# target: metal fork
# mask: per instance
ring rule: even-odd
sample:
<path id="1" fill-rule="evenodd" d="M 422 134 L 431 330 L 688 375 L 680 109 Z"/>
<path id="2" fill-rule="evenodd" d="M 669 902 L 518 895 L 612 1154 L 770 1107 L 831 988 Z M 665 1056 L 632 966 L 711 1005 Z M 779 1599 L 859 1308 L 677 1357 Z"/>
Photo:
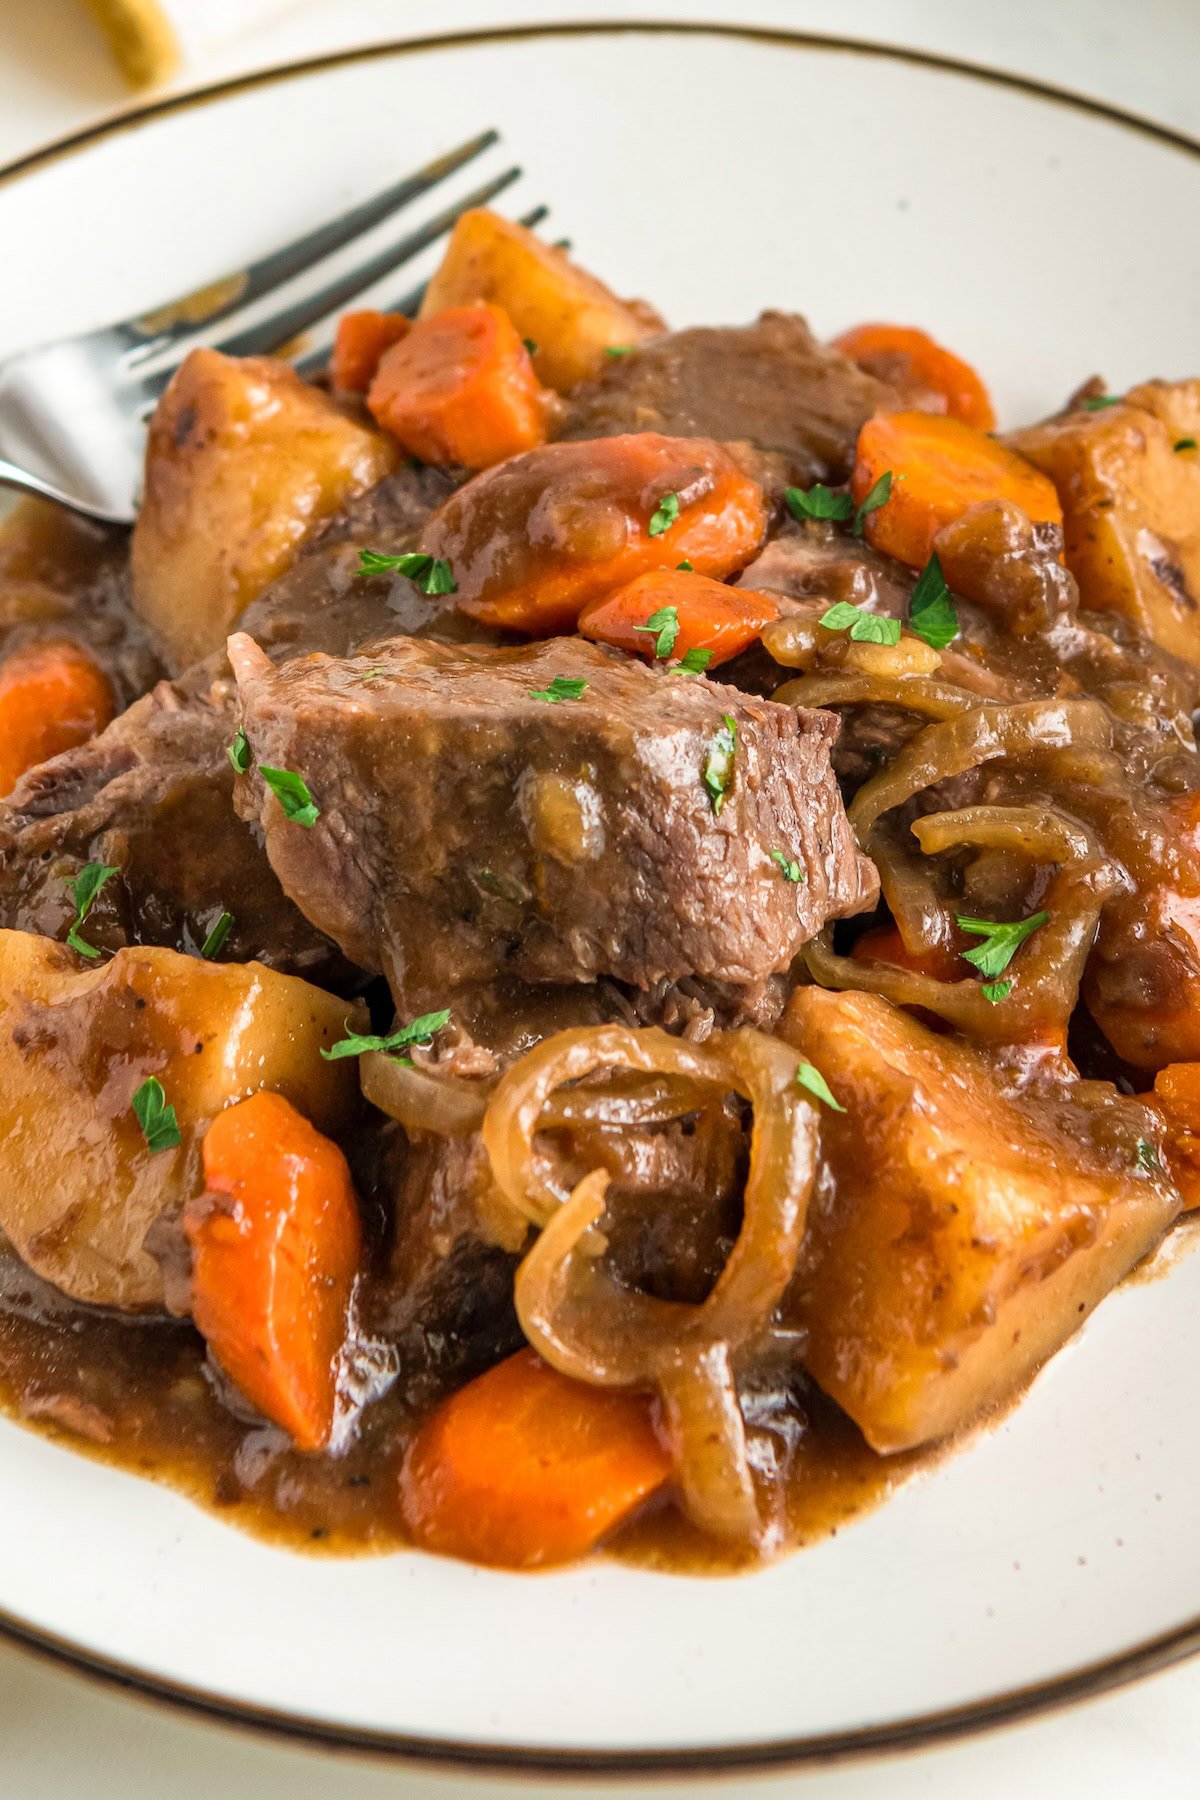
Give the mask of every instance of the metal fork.
<path id="1" fill-rule="evenodd" d="M 408 262 L 449 231 L 464 211 L 487 204 L 520 177 L 521 169 L 512 166 L 345 272 L 322 281 L 319 264 L 407 207 L 499 141 L 491 129 L 410 174 L 367 201 L 244 268 L 164 306 L 120 322 L 19 353 L 0 362 L 0 484 L 47 497 L 93 519 L 122 525 L 133 522 L 140 492 L 147 420 L 175 370 L 190 350 L 204 344 L 235 356 L 277 351 L 339 310 L 354 296 Z M 296 367 L 308 377 L 321 371 L 328 353 L 317 349 L 297 358 Z M 422 283 L 394 304 L 391 311 L 415 313 L 425 287 Z M 531 227 L 543 221 L 549 209 L 538 206 L 520 221 Z M 276 294 L 281 298 L 264 316 L 254 316 L 256 304 Z"/>

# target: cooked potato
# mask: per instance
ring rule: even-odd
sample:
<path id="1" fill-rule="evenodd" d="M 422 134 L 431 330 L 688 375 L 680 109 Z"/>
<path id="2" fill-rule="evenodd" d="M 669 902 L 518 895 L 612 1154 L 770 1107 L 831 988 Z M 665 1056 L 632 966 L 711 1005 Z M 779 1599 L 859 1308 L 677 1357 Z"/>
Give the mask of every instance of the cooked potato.
<path id="1" fill-rule="evenodd" d="M 1014 435 L 1009 442 L 1054 481 L 1064 512 L 1067 564 L 1078 581 L 1085 608 L 1123 614 L 1167 651 L 1200 665 L 1200 448 L 1200 378 L 1176 383 L 1153 381 L 1132 389 L 1121 404 L 1067 414 Z"/>
<path id="2" fill-rule="evenodd" d="M 360 1030 L 366 1022 L 359 1010 L 300 980 L 253 963 L 220 965 L 159 948 L 130 947 L 97 967 L 85 967 L 73 951 L 51 940 L 8 929 L 0 932 L 0 1228 L 32 1269 L 76 1299 L 126 1309 L 151 1308 L 163 1302 L 160 1266 L 142 1247 L 147 1230 L 162 1213 L 179 1205 L 199 1186 L 199 1141 L 208 1122 L 227 1105 L 263 1087 L 278 1090 L 325 1131 L 343 1129 L 354 1117 L 358 1074 L 353 1060 L 325 1063 L 318 1051 L 343 1036 L 347 1014 Z M 159 1078 L 183 1134 L 180 1146 L 150 1153 L 131 1106 L 131 1096 L 150 1075 Z"/>
<path id="3" fill-rule="evenodd" d="M 604 365 L 606 347 L 627 345 L 666 329 L 662 319 L 643 302 L 622 302 L 595 277 L 574 265 L 565 253 L 543 242 L 530 230 L 486 209 L 467 211 L 456 224 L 443 259 L 428 286 L 420 311 L 420 317 L 481 300 L 504 307 L 519 334 L 537 345 L 532 357 L 539 380 L 563 393 L 597 374 Z"/>
<path id="4" fill-rule="evenodd" d="M 1179 1209 L 1180 1199 L 1146 1147 L 1160 1148 L 1162 1125 L 1150 1109 L 1091 1082 L 1048 1099 L 1008 1094 L 981 1055 L 935 1034 L 875 995 L 806 988 L 794 995 L 780 1030 L 821 1071 L 846 1114 L 822 1109 L 821 1148 L 837 1179 L 814 1201 L 796 1293 L 797 1310 L 809 1333 L 808 1368 L 880 1452 L 898 1451 L 943 1437 L 1015 1391 L 1077 1328 L 1094 1305 L 1152 1247 Z"/>
<path id="5" fill-rule="evenodd" d="M 293 562 L 302 544 L 352 496 L 375 484 L 395 465 L 400 452 L 394 440 L 342 410 L 327 394 L 303 382 L 287 364 L 266 358 L 235 359 L 203 348 L 188 355 L 165 392 L 150 424 L 143 504 L 132 538 L 133 605 L 154 631 L 169 667 L 176 672 L 220 646 L 244 607 Z"/>

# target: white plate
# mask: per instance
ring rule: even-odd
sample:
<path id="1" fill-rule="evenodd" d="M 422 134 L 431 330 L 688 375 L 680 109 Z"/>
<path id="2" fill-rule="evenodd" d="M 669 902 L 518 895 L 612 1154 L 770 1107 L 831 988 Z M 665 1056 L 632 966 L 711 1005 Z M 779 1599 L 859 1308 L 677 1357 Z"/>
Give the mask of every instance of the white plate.
<path id="1" fill-rule="evenodd" d="M 519 1768 L 748 1766 L 915 1742 L 1081 1695 L 1200 1646 L 1199 1462 L 1194 1375 L 1200 1343 L 1200 1259 L 1189 1257 L 1164 1280 L 1115 1294 L 1002 1427 L 851 1529 L 758 1575 L 720 1581 L 662 1577 L 601 1563 L 534 1579 L 481 1571 L 413 1554 L 346 1562 L 300 1559 L 237 1534 L 167 1490 L 86 1461 L 10 1424 L 0 1424 L 0 1609 L 13 1633 L 197 1705 L 343 1741 Z M 649 295 L 675 323 L 747 319 L 763 304 L 805 309 L 821 332 L 870 316 L 922 322 L 987 372 L 1007 421 L 1037 415 L 1096 368 L 1114 384 L 1195 370 L 1200 147 L 1094 107 L 911 55 L 711 28 L 522 31 L 351 56 L 161 106 L 23 166 L 0 184 L 0 351 L 130 312 L 232 268 L 488 123 L 527 168 L 520 204 L 546 199 L 583 259 L 621 290 Z"/>

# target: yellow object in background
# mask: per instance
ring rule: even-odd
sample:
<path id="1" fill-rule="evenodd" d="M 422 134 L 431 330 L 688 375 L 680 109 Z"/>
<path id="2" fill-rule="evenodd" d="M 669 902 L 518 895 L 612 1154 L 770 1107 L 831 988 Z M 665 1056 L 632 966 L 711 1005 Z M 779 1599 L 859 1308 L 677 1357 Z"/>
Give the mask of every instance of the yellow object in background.
<path id="1" fill-rule="evenodd" d="M 297 0 L 82 0 L 99 25 L 117 62 L 133 85 L 141 88 L 162 83 L 198 54 L 289 9 Z"/>

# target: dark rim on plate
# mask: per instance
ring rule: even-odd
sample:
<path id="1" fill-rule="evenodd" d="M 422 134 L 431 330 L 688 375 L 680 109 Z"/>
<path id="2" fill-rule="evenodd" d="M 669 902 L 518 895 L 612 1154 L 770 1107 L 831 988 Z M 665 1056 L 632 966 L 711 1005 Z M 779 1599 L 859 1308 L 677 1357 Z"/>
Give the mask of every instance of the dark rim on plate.
<path id="1" fill-rule="evenodd" d="M 1066 1674 L 958 1706 L 885 1724 L 805 1737 L 680 1749 L 559 1749 L 470 1742 L 345 1726 L 231 1700 L 148 1673 L 44 1632 L 0 1609 L 0 1638 L 51 1662 L 145 1700 L 163 1701 L 196 1717 L 331 1749 L 475 1771 L 603 1778 L 685 1774 L 699 1776 L 765 1771 L 922 1749 L 1092 1699 L 1200 1653 L 1200 1617 L 1115 1655 Z M 832 35 L 714 23 L 617 19 L 521 25 L 430 35 L 343 50 L 272 67 L 148 103 L 80 130 L 0 167 L 0 186 L 144 123 L 258 88 L 364 62 L 433 50 L 545 38 L 632 34 L 735 38 L 777 47 L 842 53 L 904 63 L 1004 87 L 1104 120 L 1200 158 L 1200 141 L 1181 131 L 1045 81 L 918 49 Z"/>

